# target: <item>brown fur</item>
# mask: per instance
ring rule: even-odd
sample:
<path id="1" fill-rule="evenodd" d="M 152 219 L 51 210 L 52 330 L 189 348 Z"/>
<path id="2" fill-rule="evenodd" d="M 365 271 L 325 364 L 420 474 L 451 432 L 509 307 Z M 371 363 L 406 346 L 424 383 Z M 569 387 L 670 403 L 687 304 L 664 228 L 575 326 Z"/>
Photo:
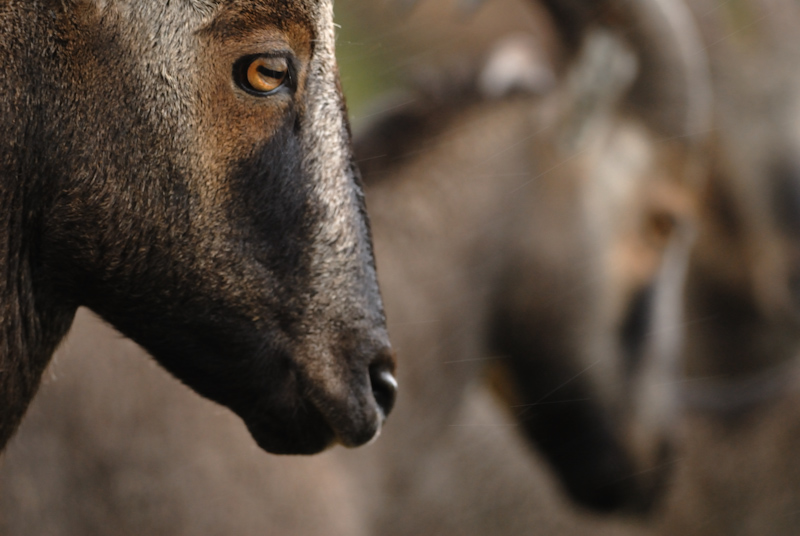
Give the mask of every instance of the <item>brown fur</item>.
<path id="1" fill-rule="evenodd" d="M 393 367 L 375 273 L 361 187 L 351 157 L 349 135 L 333 52 L 333 26 L 330 2 L 285 1 L 237 2 L 15 1 L 0 2 L 1 127 L 5 133 L 0 149 L 0 205 L 5 221 L 0 231 L 0 446 L 4 445 L 17 426 L 56 344 L 65 335 L 77 307 L 86 305 L 144 347 L 170 371 L 200 393 L 235 410 L 264 448 L 277 452 L 317 452 L 335 441 L 355 446 L 376 435 L 391 403 L 378 407 L 375 396 L 390 402 L 395 388 L 383 380 Z M 290 67 L 286 85 L 267 97 L 253 96 L 237 86 L 233 64 L 250 53 L 286 55 Z"/>

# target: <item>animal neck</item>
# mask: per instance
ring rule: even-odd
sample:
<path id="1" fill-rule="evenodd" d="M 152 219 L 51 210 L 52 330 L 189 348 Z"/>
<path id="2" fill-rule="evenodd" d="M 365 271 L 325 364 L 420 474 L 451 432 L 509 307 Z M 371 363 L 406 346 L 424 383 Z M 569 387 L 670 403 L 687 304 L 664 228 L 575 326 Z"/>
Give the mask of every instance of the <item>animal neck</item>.
<path id="1" fill-rule="evenodd" d="M 22 173 L 12 171 L 19 166 L 0 169 L 0 234 L 0 408 L 0 451 L 13 433 L 37 388 L 42 374 L 56 346 L 69 329 L 75 309 L 54 307 L 45 297 L 37 280 L 44 271 L 35 261 L 38 241 L 35 222 L 36 206 Z"/>
<path id="2" fill-rule="evenodd" d="M 11 48 L 0 47 L 0 64 L 5 66 L 4 76 L 0 80 L 0 131 L 4 133 L 0 139 L 0 409 L 0 450 L 13 433 L 36 390 L 43 372 L 57 344 L 69 328 L 75 308 L 59 307 L 55 298 L 48 295 L 44 284 L 46 268 L 41 261 L 42 221 L 50 213 L 57 179 L 50 171 L 64 168 L 64 162 L 46 166 L 52 145 L 42 133 L 45 124 L 31 121 L 34 117 L 54 117 L 45 111 L 38 76 L 42 72 L 55 72 L 48 68 L 36 68 L 32 51 L 27 48 L 35 40 L 34 35 L 43 39 L 48 30 L 48 23 L 38 18 L 39 11 L 33 9 L 23 17 L 18 16 L 18 10 L 4 11 L 0 8 L 0 26 L 7 30 L 5 43 Z M 30 63 L 10 61 L 8 54 L 31 59 Z"/>

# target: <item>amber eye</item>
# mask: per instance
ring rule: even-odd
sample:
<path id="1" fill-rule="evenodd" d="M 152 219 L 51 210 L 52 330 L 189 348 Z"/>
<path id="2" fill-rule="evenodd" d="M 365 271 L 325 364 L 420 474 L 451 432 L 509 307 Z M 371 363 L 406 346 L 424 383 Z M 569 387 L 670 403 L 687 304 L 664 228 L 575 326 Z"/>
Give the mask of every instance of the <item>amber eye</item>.
<path id="1" fill-rule="evenodd" d="M 289 79 L 289 63 L 286 57 L 250 56 L 241 59 L 235 64 L 234 73 L 237 83 L 248 92 L 258 95 L 266 95 L 274 92 L 286 84 Z"/>

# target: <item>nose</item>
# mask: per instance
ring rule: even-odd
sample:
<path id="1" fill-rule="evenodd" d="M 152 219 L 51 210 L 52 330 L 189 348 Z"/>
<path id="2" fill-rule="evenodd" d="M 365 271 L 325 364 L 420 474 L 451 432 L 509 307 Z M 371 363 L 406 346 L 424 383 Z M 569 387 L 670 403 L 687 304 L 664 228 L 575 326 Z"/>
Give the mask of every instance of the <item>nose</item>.
<path id="1" fill-rule="evenodd" d="M 392 373 L 392 368 L 391 364 L 383 362 L 370 364 L 369 373 L 372 392 L 381 414 L 384 421 L 391 411 L 395 403 L 397 388 L 397 382 Z"/>

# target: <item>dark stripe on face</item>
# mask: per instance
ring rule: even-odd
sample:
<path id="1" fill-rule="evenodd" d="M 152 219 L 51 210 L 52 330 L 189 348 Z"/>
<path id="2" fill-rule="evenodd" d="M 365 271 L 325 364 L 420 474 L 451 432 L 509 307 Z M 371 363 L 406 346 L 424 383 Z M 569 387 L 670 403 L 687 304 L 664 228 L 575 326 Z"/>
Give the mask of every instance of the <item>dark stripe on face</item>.
<path id="1" fill-rule="evenodd" d="M 637 371 L 641 363 L 652 320 L 652 306 L 655 289 L 652 284 L 637 290 L 630 301 L 620 329 L 620 339 L 625 358 L 624 363 L 626 372 L 631 375 Z"/>
<path id="2" fill-rule="evenodd" d="M 312 180 L 304 175 L 301 164 L 302 156 L 300 141 L 294 128 L 294 118 L 290 115 L 272 138 L 264 145 L 255 149 L 250 157 L 237 163 L 231 172 L 231 194 L 228 210 L 232 221 L 236 222 L 244 257 L 255 259 L 265 270 L 273 285 L 272 298 L 280 305 L 281 315 L 279 322 L 284 329 L 291 331 L 290 326 L 297 322 L 304 311 L 310 288 L 311 245 L 314 240 L 313 232 L 320 218 L 320 212 L 312 203 Z"/>

